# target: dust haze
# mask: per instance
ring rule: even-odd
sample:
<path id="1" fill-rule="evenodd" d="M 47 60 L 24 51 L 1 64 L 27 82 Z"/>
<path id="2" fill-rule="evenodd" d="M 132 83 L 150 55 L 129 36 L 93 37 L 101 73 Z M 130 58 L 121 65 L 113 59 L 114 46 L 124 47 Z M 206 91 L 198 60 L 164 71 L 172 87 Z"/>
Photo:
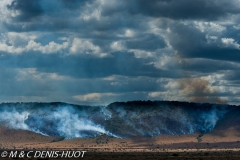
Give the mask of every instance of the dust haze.
<path id="1" fill-rule="evenodd" d="M 201 78 L 185 78 L 187 79 L 182 79 L 179 81 L 178 82 L 179 87 L 184 97 L 186 97 L 186 100 L 192 102 L 207 103 L 226 104 L 227 102 L 227 101 L 219 97 L 215 88 L 211 86 L 208 80 Z"/>

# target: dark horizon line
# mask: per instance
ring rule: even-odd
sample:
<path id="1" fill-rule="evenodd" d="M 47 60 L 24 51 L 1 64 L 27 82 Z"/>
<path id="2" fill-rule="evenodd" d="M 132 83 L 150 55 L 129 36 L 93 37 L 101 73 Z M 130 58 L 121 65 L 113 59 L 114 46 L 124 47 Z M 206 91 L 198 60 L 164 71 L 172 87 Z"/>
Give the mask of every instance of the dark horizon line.
<path id="1" fill-rule="evenodd" d="M 43 104 L 52 104 L 56 103 L 55 104 L 59 103 L 60 104 L 64 104 L 78 106 L 87 106 L 91 107 L 98 106 L 109 106 L 110 104 L 119 103 L 125 103 L 142 102 L 166 102 L 185 103 L 200 104 L 204 104 L 219 105 L 223 105 L 234 106 L 238 106 L 240 105 L 228 104 L 229 103 L 223 104 L 217 103 L 201 102 L 184 101 L 172 100 L 134 100 L 130 101 L 116 101 L 109 103 L 106 105 L 100 105 L 102 104 L 97 105 L 93 104 L 95 105 L 83 104 L 77 104 L 66 102 L 57 101 L 47 102 L 4 102 L 0 103 L 0 105 L 5 104 L 19 104 L 23 103 L 28 104 L 34 103 Z"/>

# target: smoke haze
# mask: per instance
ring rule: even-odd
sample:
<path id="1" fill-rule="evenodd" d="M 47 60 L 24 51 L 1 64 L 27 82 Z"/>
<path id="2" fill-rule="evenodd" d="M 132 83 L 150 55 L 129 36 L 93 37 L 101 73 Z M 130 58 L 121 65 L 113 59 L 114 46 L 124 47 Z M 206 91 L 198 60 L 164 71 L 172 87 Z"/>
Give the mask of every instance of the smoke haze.
<path id="1" fill-rule="evenodd" d="M 185 96 L 187 101 L 194 102 L 207 103 L 226 104 L 227 102 L 221 98 L 217 96 L 216 89 L 210 85 L 209 81 L 205 79 L 201 78 L 186 78 L 188 79 L 183 79 L 178 82 L 179 87 L 183 96 Z"/>
<path id="2" fill-rule="evenodd" d="M 196 132 L 200 132 L 204 133 L 209 132 L 214 128 L 217 123 L 231 108 L 231 106 L 225 105 L 218 105 L 181 102 L 159 101 L 134 101 L 132 102 L 115 102 L 105 107 L 103 106 L 84 106 L 72 105 L 64 103 L 16 103 L 0 104 L 0 120 L 1 124 L 8 128 L 27 130 L 48 136 L 71 138 L 77 138 L 94 137 L 102 134 L 106 134 L 110 136 L 123 138 L 127 137 L 144 136 L 157 136 L 163 134 L 169 134 L 173 135 L 180 134 L 191 134 Z"/>

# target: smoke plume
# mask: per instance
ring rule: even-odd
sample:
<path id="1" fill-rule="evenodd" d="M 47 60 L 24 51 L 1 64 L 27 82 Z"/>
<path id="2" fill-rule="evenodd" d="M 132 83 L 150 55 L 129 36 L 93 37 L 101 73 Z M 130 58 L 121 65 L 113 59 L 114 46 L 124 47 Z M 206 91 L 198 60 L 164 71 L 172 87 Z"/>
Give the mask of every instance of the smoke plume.
<path id="1" fill-rule="evenodd" d="M 184 97 L 188 97 L 186 99 L 187 101 L 205 103 L 211 103 L 222 104 L 226 104 L 227 102 L 221 98 L 217 96 L 216 91 L 216 89 L 210 85 L 209 81 L 205 80 L 207 79 L 197 78 L 186 78 L 188 79 L 183 79 L 178 82 L 178 84 Z"/>

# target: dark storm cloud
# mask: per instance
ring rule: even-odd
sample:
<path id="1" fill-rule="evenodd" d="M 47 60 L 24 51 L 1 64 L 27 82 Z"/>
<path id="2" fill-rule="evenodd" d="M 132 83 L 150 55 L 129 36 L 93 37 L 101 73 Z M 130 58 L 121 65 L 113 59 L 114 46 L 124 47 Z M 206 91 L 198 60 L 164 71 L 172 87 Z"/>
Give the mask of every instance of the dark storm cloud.
<path id="1" fill-rule="evenodd" d="M 153 0 L 149 1 L 143 0 L 136 0 L 136 3 L 139 8 L 138 12 L 136 13 L 143 14 L 144 14 L 148 16 L 157 17 L 164 17 L 174 19 L 193 19 L 212 20 L 216 20 L 230 14 L 236 14 L 240 13 L 239 6 L 240 5 L 236 5 L 238 2 L 234 0 L 233 1 L 217 0 L 180 0 Z M 136 12 L 133 9 L 133 13 Z"/>
<path id="2" fill-rule="evenodd" d="M 40 5 L 40 1 L 24 0 L 20 1 L 16 0 L 11 3 L 11 4 L 7 6 L 8 9 L 14 11 L 20 11 L 20 13 L 16 18 L 15 20 L 22 21 L 30 21 L 37 17 L 42 15 L 44 12 Z"/>
<path id="3" fill-rule="evenodd" d="M 147 16 L 158 18 L 162 18 L 163 17 L 177 20 L 181 19 L 182 20 L 204 20 L 208 21 L 217 20 L 224 17 L 228 16 L 232 14 L 240 14 L 238 1 L 234 0 L 233 1 L 217 0 L 193 0 L 195 1 L 189 0 L 153 0 L 149 1 L 143 0 L 135 0 L 131 1 L 122 1 L 118 3 L 115 3 L 115 6 L 107 7 L 103 8 L 103 16 L 111 15 L 117 12 L 121 13 L 126 11 L 131 14 L 141 14 Z"/>
<path id="4" fill-rule="evenodd" d="M 131 16 L 133 18 L 125 18 L 130 16 L 128 14 L 114 14 L 110 16 L 105 17 L 101 17 L 100 19 L 93 18 L 86 20 L 79 18 L 80 14 L 74 15 L 73 10 L 66 13 L 60 11 L 56 12 L 57 16 L 53 15 L 54 16 L 43 15 L 37 18 L 32 21 L 26 22 L 16 21 L 12 18 L 10 22 L 3 22 L 4 26 L 10 31 L 19 32 L 29 32 L 33 31 L 48 32 L 63 32 L 68 33 L 68 36 L 75 36 L 83 38 L 91 38 L 97 40 L 98 38 L 101 42 L 101 39 L 113 40 L 120 39 L 119 34 L 124 33 L 125 29 L 129 29 L 130 28 L 144 33 L 143 29 L 146 29 L 146 22 L 142 21 L 142 17 L 138 15 Z"/>
<path id="5" fill-rule="evenodd" d="M 239 81 L 240 83 L 240 71 L 238 70 L 229 70 L 226 74 L 225 72 L 224 79 L 227 80 L 231 81 L 231 84 L 236 84 L 240 85 Z"/>
<path id="6" fill-rule="evenodd" d="M 240 62 L 239 57 L 240 59 L 240 53 L 239 49 L 222 49 L 218 47 L 211 47 L 207 48 L 201 48 L 197 51 L 193 53 L 193 52 L 186 53 L 189 54 L 185 56 L 190 57 L 192 57 L 193 58 L 195 57 L 200 58 L 198 57 L 207 58 L 221 60 L 231 61 Z M 206 54 L 203 54 L 204 53 Z"/>
<path id="7" fill-rule="evenodd" d="M 7 5 L 8 10 L 17 11 L 20 13 L 13 19 L 15 20 L 23 22 L 39 20 L 40 16 L 52 16 L 61 10 L 63 11 L 61 12 L 67 12 L 67 10 L 78 9 L 86 4 L 86 2 L 91 2 L 91 0 L 90 1 L 84 0 L 79 1 L 77 0 L 73 0 L 69 1 L 65 0 L 50 0 L 52 1 L 43 0 L 39 1 L 39 0 L 34 1 L 30 0 L 24 0 L 18 1 L 20 0 L 15 0 L 9 5 Z"/>
<path id="8" fill-rule="evenodd" d="M 171 0 L 152 0 L 151 2 L 143 0 L 131 1 L 124 0 L 119 2 L 115 1 L 111 1 L 108 3 L 114 4 L 110 7 L 103 7 L 103 15 L 111 15 L 117 12 L 127 11 L 130 13 L 137 13 L 155 17 L 165 17 L 173 19 L 196 19 L 215 20 L 229 14 L 234 14 L 239 13 L 239 7 L 235 4 L 238 3 L 234 0 L 233 1 L 215 0 L 210 1 L 204 0 L 177 0 L 179 1 Z M 18 1 L 16 0 L 11 3 L 13 4 L 8 5 L 8 9 L 20 11 L 20 15 L 16 18 L 21 21 L 28 21 L 39 16 L 44 14 L 44 11 L 49 13 L 62 11 L 56 9 L 60 2 L 60 7 L 65 9 L 78 10 L 87 3 L 90 4 L 95 1 L 90 1 L 82 0 L 84 1 L 70 0 L 64 0 L 56 1 L 58 0 L 46 1 L 38 1 L 24 0 Z M 42 3 L 50 6 L 47 7 L 43 7 Z"/>
<path id="9" fill-rule="evenodd" d="M 200 58 L 193 59 L 189 58 L 190 59 L 181 59 L 181 64 L 179 64 L 182 70 L 187 71 L 199 72 L 204 74 L 208 73 L 207 74 L 215 73 L 217 70 L 220 74 L 220 72 L 226 71 L 226 72 L 230 70 L 234 71 L 238 71 L 240 69 L 240 65 L 236 63 L 222 61 L 220 60 L 215 60 Z"/>
<path id="10" fill-rule="evenodd" d="M 14 0 L 11 4 L 7 5 L 8 10 L 12 12 L 15 15 L 9 17 L 10 22 L 5 22 L 3 23 L 9 30 L 18 32 L 27 31 L 52 31 L 54 32 L 59 30 L 70 29 L 76 31 L 81 29 L 81 27 L 87 27 L 83 25 L 79 25 L 78 21 L 75 20 L 79 17 L 79 13 L 86 4 L 90 4 L 93 2 L 90 0 L 80 0 L 82 1 L 74 0 L 69 1 L 65 0 L 51 0 L 53 1 L 43 0 L 39 1 L 23 0 L 22 1 Z"/>
<path id="11" fill-rule="evenodd" d="M 206 33 L 202 32 L 198 29 L 192 25 L 184 25 L 179 23 L 175 23 L 175 25 L 171 25 L 171 31 L 172 31 L 169 36 L 170 42 L 170 43 L 180 56 L 184 58 L 204 58 L 229 61 L 234 61 L 239 62 L 240 58 L 240 52 L 239 48 L 226 47 L 221 40 L 222 36 L 217 38 L 219 39 L 214 42 L 210 43 L 207 39 L 206 37 Z M 238 36 L 235 38 L 239 38 L 239 35 L 235 35 Z"/>
<path id="12" fill-rule="evenodd" d="M 3 23 L 9 30 L 18 32 L 27 31 L 52 31 L 54 32 L 63 30 L 77 33 L 82 37 L 90 37 L 91 35 L 102 38 L 106 37 L 113 36 L 117 30 L 121 30 L 125 28 L 134 28 L 139 27 L 139 23 L 142 23 L 140 17 L 132 15 L 131 19 L 127 18 L 129 13 L 125 12 L 118 14 L 119 13 L 103 16 L 99 19 L 93 18 L 86 18 L 90 16 L 97 7 L 100 7 L 97 1 L 87 0 L 80 1 L 56 0 L 50 1 L 46 0 L 38 1 L 34 1 L 24 0 L 20 2 L 18 0 L 14 0 L 11 5 L 8 5 L 8 9 L 13 13 L 18 12 L 20 13 L 18 15 L 9 17 L 12 21 Z M 90 34 L 87 36 L 86 33 Z M 101 8 L 98 10 L 102 10 Z"/>
<path id="13" fill-rule="evenodd" d="M 23 1 L 14 0 L 12 4 L 8 5 L 8 9 L 12 11 L 18 11 L 19 15 L 13 17 L 13 22 L 4 24 L 11 30 L 19 31 L 38 30 L 38 29 L 45 30 L 56 30 L 67 29 L 80 31 L 85 27 L 86 27 L 100 31 L 115 29 L 121 27 L 131 27 L 136 28 L 140 24 L 139 18 L 146 22 L 148 17 L 164 18 L 162 17 L 178 20 L 178 19 L 189 20 L 205 20 L 209 21 L 218 19 L 227 16 L 240 13 L 240 7 L 236 0 L 231 1 L 217 0 L 210 1 L 206 0 L 180 0 L 176 1 L 172 0 L 152 0 L 151 2 L 143 0 L 129 1 L 110 1 L 108 5 L 99 6 L 99 1 L 78 1 L 56 0 L 48 1 L 44 0 L 40 1 L 22 0 Z M 100 7 L 102 18 L 98 20 L 91 19 L 86 21 L 82 20 L 79 21 L 79 13 L 83 13 L 85 8 L 91 15 L 90 11 L 95 9 Z M 20 23 L 14 23 L 16 22 L 35 22 L 33 23 L 27 23 L 23 28 Z"/>

